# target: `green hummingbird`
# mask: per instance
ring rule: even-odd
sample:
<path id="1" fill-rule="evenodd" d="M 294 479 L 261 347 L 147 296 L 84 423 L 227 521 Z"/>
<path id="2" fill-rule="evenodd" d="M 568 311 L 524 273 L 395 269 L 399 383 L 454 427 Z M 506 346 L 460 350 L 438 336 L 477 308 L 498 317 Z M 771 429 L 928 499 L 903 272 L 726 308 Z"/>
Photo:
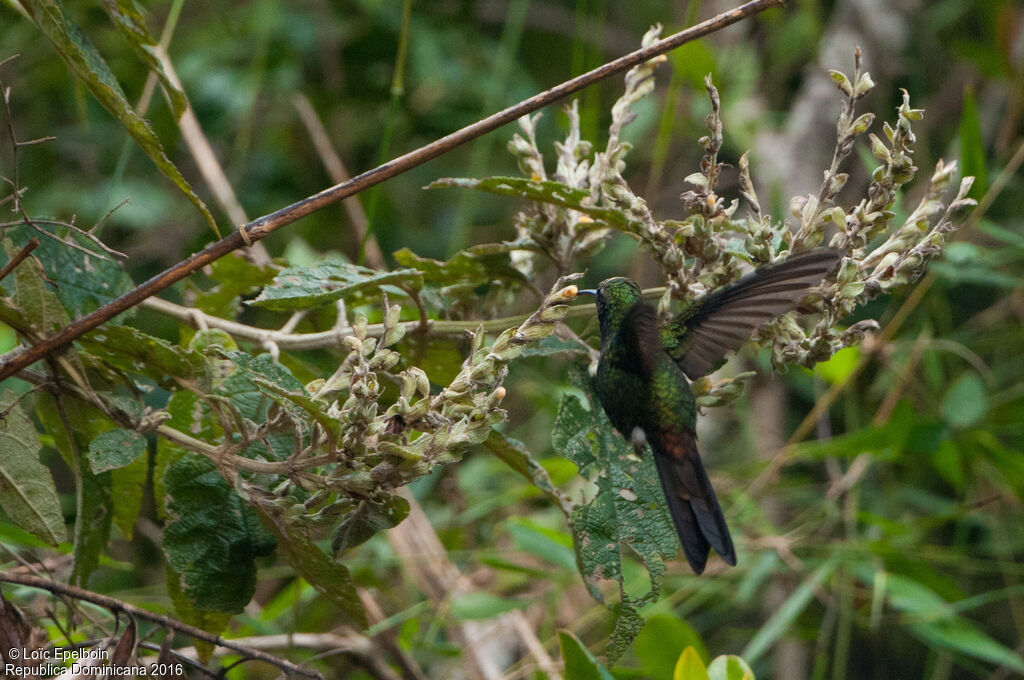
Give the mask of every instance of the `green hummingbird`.
<path id="1" fill-rule="evenodd" d="M 726 521 L 697 450 L 695 429 L 697 408 L 689 382 L 709 373 L 722 364 L 726 353 L 739 348 L 761 325 L 794 308 L 833 270 L 843 256 L 839 250 L 821 249 L 795 254 L 784 261 L 761 267 L 735 283 L 707 294 L 662 325 L 655 308 L 644 300 L 639 285 L 625 277 L 606 279 L 594 290 L 578 291 L 595 295 L 601 338 L 601 351 L 594 384 L 600 402 L 612 425 L 639 449 L 644 442 L 650 444 L 665 497 L 687 559 L 695 574 L 704 572 L 711 547 L 730 565 L 736 565 L 736 554 Z"/>

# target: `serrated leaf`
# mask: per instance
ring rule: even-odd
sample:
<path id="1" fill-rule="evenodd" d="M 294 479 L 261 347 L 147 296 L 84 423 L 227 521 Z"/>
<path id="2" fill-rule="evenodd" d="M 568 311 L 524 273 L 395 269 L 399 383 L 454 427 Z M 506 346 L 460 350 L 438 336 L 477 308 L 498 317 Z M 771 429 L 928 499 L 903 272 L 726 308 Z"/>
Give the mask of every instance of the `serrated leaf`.
<path id="1" fill-rule="evenodd" d="M 163 89 L 168 98 L 175 118 L 180 118 L 187 105 L 184 93 L 172 83 L 165 71 L 155 51 L 158 43 L 151 35 L 139 8 L 133 0 L 103 0 L 103 7 L 120 33 L 129 43 L 136 53 L 159 78 Z"/>
<path id="2" fill-rule="evenodd" d="M 672 676 L 673 680 L 710 680 L 707 669 L 697 650 L 692 647 L 686 647 L 680 655 L 674 667 Z"/>
<path id="3" fill-rule="evenodd" d="M 93 95 L 124 127 L 163 174 L 174 183 L 201 212 L 215 234 L 219 235 L 215 220 L 203 202 L 167 156 L 158 138 L 147 121 L 136 113 L 123 92 L 113 73 L 100 54 L 77 25 L 73 23 L 65 12 L 62 3 L 56 0 L 23 0 L 22 5 L 76 77 Z"/>
<path id="4" fill-rule="evenodd" d="M 453 187 L 474 189 L 498 195 L 524 198 L 532 201 L 554 205 L 575 210 L 587 215 L 599 222 L 622 230 L 631 231 L 631 220 L 620 210 L 599 207 L 589 204 L 591 200 L 589 191 L 551 180 L 535 180 L 519 177 L 491 177 L 482 179 L 445 178 L 434 181 L 427 188 L 442 188 Z M 595 223 L 595 228 L 602 226 Z"/>
<path id="5" fill-rule="evenodd" d="M 295 522 L 288 521 L 278 507 L 268 503 L 259 503 L 256 507 L 268 528 L 277 540 L 280 552 L 303 578 L 324 597 L 346 614 L 363 629 L 367 627 L 366 614 L 348 569 L 343 565 L 333 560 L 316 545 L 307 528 Z"/>
<path id="6" fill-rule="evenodd" d="M 414 269 L 403 269 L 391 271 L 378 271 L 340 261 L 329 259 L 315 265 L 304 267 L 290 267 L 278 273 L 271 284 L 265 287 L 258 297 L 247 304 L 277 310 L 309 309 L 326 305 L 343 298 L 352 306 L 379 301 L 382 288 L 389 293 L 400 293 L 400 286 L 419 290 L 424 282 L 422 273 Z"/>
<path id="7" fill-rule="evenodd" d="M 88 452 L 89 462 L 93 472 L 97 474 L 110 470 L 127 466 L 142 455 L 146 448 L 145 437 L 136 431 L 121 428 L 118 428 L 101 433 L 90 442 Z"/>
<path id="8" fill-rule="evenodd" d="M 42 264 L 47 278 L 54 283 L 56 295 L 69 317 L 77 318 L 111 301 L 131 289 L 135 285 L 119 263 L 108 256 L 96 257 L 51 238 L 40 238 L 40 244 L 33 252 L 33 258 Z M 34 234 L 28 228 L 12 234 L 12 242 L 19 248 L 25 245 Z M 96 248 L 90 242 L 76 238 L 74 234 L 58 229 L 56 233 L 64 238 L 73 239 L 83 247 L 95 252 Z M 127 311 L 122 319 L 135 314 L 133 309 Z"/>
<path id="9" fill-rule="evenodd" d="M 212 382 L 210 363 L 204 355 L 148 334 L 130 326 L 105 325 L 89 333 L 77 340 L 90 354 L 122 370 L 142 374 L 165 386 L 188 385 L 203 391 L 209 390 Z"/>
<path id="10" fill-rule="evenodd" d="M 507 250 L 501 248 L 492 250 L 486 248 L 487 244 L 480 247 L 460 251 L 445 262 L 419 256 L 407 248 L 396 251 L 393 256 L 398 264 L 422 272 L 425 281 L 440 286 L 450 286 L 458 284 L 477 286 L 489 283 L 494 280 L 503 280 L 526 284 L 527 280 L 519 270 L 512 266 Z"/>
<path id="11" fill-rule="evenodd" d="M 254 559 L 271 554 L 275 545 L 274 539 L 246 503 L 217 471 L 213 463 L 194 454 L 186 454 L 171 463 L 164 476 L 163 484 L 169 499 L 167 508 L 170 519 L 163 533 L 163 548 L 170 567 L 182 575 L 184 593 L 198 610 L 240 613 L 255 591 L 257 571 Z"/>
<path id="12" fill-rule="evenodd" d="M 241 416 L 255 423 L 265 422 L 272 404 L 280 404 L 292 419 L 292 426 L 303 438 L 304 443 L 308 442 L 311 420 L 304 410 L 290 400 L 282 397 L 279 393 L 300 394 L 303 390 L 302 384 L 282 365 L 273 361 L 269 355 L 252 356 L 244 352 L 222 352 L 239 370 L 226 379 L 216 391 L 217 395 L 226 398 Z M 262 441 L 255 442 L 242 455 L 257 456 L 265 452 L 271 460 L 282 460 L 293 452 L 295 443 L 294 436 L 290 431 L 267 435 Z"/>
<path id="13" fill-rule="evenodd" d="M 562 657 L 564 664 L 564 675 L 567 680 L 614 680 L 613 676 L 604 665 L 597 661 L 585 646 L 571 632 L 564 630 L 559 630 L 558 635 Z"/>
<path id="14" fill-rule="evenodd" d="M 34 426 L 19 405 L 14 405 L 17 397 L 11 390 L 5 390 L 0 397 L 0 411 L 7 411 L 6 417 L 0 420 L 0 505 L 13 523 L 54 546 L 66 540 L 66 530 L 55 486 L 49 469 L 39 462 L 40 443 Z"/>
<path id="15" fill-rule="evenodd" d="M 241 296 L 252 292 L 272 282 L 278 269 L 272 266 L 255 264 L 239 254 L 232 253 L 211 263 L 209 277 L 217 284 L 208 290 L 195 290 L 195 307 L 203 312 L 216 316 L 233 319 L 237 314 Z"/>
<path id="16" fill-rule="evenodd" d="M 619 615 L 607 653 L 609 660 L 624 650 L 644 625 L 638 609 L 657 598 L 665 568 L 665 561 L 675 555 L 679 547 L 675 531 L 665 507 L 665 501 L 653 459 L 649 452 L 639 459 L 631 446 L 612 427 L 598 404 L 589 379 L 581 368 L 577 367 L 570 374 L 570 381 L 586 395 L 591 405 L 588 411 L 574 394 L 565 395 L 561 403 L 552 436 L 555 452 L 575 462 L 582 476 L 593 479 L 599 487 L 595 497 L 572 512 L 572 525 L 579 569 L 592 596 L 599 601 L 604 601 L 597 584 L 599 579 L 612 579 L 618 582 L 620 592 Z M 629 547 L 645 566 L 650 580 L 650 590 L 638 597 L 628 595 L 623 582 L 621 548 Z"/>

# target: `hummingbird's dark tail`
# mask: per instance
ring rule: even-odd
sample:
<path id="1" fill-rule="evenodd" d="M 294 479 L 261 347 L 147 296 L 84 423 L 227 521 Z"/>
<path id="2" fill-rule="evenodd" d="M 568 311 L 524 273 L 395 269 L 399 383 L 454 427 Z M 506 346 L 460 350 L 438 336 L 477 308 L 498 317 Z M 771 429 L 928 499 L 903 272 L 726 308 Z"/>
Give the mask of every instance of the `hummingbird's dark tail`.
<path id="1" fill-rule="evenodd" d="M 712 546 L 725 562 L 734 566 L 737 561 L 735 551 L 724 516 L 699 455 L 694 434 L 686 429 L 680 430 L 655 432 L 651 443 L 663 491 L 681 543 L 691 568 L 699 575 L 704 571 L 710 550 Z"/>

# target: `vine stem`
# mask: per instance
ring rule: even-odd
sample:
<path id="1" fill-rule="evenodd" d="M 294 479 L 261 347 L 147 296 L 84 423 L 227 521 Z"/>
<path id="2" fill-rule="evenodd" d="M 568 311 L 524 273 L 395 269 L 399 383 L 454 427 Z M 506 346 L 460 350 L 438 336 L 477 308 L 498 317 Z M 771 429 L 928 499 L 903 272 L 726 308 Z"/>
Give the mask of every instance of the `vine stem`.
<path id="1" fill-rule="evenodd" d="M 286 660 L 257 649 L 245 646 L 172 618 L 152 612 L 111 597 L 37 576 L 8 571 L 0 573 L 0 581 L 46 590 L 56 595 L 62 595 L 78 600 L 92 603 L 114 612 L 123 612 L 140 619 L 146 620 L 196 639 L 229 649 L 246 657 L 266 662 L 290 674 L 313 678 L 323 678 L 318 672 L 300 667 Z"/>
<path id="2" fill-rule="evenodd" d="M 118 298 L 73 322 L 57 333 L 25 349 L 13 352 L 0 359 L 0 380 L 7 378 L 100 325 L 230 252 L 249 246 L 281 228 L 316 211 L 420 165 L 480 136 L 602 80 L 694 40 L 724 28 L 765 10 L 782 6 L 785 0 L 753 0 L 742 5 L 605 64 L 518 103 L 404 155 L 295 203 L 243 225 L 229 235 L 155 276 Z"/>

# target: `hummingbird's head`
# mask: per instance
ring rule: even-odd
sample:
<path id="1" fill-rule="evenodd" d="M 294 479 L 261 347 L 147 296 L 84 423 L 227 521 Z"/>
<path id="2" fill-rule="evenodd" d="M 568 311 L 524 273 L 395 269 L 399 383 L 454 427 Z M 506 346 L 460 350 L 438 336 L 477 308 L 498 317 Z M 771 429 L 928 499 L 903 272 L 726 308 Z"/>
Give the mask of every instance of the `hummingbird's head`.
<path id="1" fill-rule="evenodd" d="M 580 290 L 580 294 L 590 293 L 596 295 L 596 303 L 602 338 L 606 337 L 617 328 L 633 305 L 642 299 L 642 292 L 639 286 L 629 278 L 622 277 L 608 278 L 600 283 L 596 290 Z"/>

